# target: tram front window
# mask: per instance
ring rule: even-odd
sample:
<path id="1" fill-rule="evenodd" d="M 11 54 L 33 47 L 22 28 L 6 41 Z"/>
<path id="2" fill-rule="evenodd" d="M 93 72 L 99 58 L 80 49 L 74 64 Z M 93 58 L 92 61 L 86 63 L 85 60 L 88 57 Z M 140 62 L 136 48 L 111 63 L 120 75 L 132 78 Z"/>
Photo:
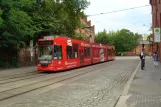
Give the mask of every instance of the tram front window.
<path id="1" fill-rule="evenodd" d="M 52 59 L 52 46 L 39 46 L 38 50 L 39 48 L 39 55 L 38 60 L 41 61 L 51 61 Z"/>

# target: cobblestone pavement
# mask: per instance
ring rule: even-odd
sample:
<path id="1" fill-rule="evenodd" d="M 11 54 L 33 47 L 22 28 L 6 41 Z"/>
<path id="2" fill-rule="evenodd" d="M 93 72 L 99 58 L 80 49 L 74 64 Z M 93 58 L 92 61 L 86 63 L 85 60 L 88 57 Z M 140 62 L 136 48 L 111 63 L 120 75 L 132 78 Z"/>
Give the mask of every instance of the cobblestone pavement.
<path id="1" fill-rule="evenodd" d="M 80 78 L 73 82 L 66 84 L 51 91 L 46 92 L 28 99 L 24 99 L 26 100 L 15 104 L 9 107 L 113 107 L 117 101 L 123 90 L 125 85 L 133 71 L 134 71 L 139 62 L 139 58 L 133 58 L 132 61 L 129 57 L 128 59 L 124 58 L 119 58 L 114 61 L 108 62 L 105 63 L 108 65 L 104 67 L 99 70 L 94 71 L 87 74 L 86 74 Z"/>
<path id="2" fill-rule="evenodd" d="M 146 58 L 146 65 L 145 70 L 142 70 L 139 68 L 137 73 L 130 87 L 129 93 L 128 93 L 130 96 L 126 103 L 127 105 L 127 107 L 161 107 L 161 75 L 161 66 L 157 67 L 159 68 L 154 67 L 153 63 L 153 59 L 151 58 Z"/>

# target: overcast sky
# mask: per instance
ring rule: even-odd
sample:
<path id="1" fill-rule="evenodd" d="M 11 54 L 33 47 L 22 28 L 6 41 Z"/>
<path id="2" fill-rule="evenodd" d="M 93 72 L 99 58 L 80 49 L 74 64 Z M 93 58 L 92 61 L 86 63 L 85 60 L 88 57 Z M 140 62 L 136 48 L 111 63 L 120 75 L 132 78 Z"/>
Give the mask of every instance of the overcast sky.
<path id="1" fill-rule="evenodd" d="M 133 32 L 137 32 L 141 34 L 147 34 L 151 33 L 149 31 L 150 24 L 152 23 L 151 6 L 147 6 L 145 7 L 129 10 L 113 13 L 99 15 L 93 16 L 88 17 L 88 20 L 91 20 L 92 25 L 95 25 L 95 33 L 103 31 L 105 29 L 108 31 L 114 30 L 115 31 L 119 29 L 125 28 L 128 29 Z M 90 2 L 90 4 L 86 10 L 85 11 L 86 15 L 91 15 L 103 13 L 120 10 L 130 8 L 147 5 L 149 5 L 149 0 L 86 0 Z"/>

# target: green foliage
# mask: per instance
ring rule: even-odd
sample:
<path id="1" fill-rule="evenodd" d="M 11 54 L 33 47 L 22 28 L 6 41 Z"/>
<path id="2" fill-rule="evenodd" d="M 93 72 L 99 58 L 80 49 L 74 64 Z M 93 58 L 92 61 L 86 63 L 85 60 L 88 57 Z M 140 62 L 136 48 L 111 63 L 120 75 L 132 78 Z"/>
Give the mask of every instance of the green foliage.
<path id="1" fill-rule="evenodd" d="M 3 18 L 2 20 L 1 16 L 3 12 L 0 8 L 0 24 L 1 26 L 3 22 Z"/>
<path id="2" fill-rule="evenodd" d="M 1 57 L 0 58 L 0 67 L 9 68 L 13 67 L 17 67 L 17 59 L 15 57 L 11 57 L 13 58 L 9 61 L 8 62 L 5 58 Z"/>
<path id="3" fill-rule="evenodd" d="M 105 29 L 103 32 L 99 32 L 95 37 L 95 41 L 97 42 L 106 44 L 110 42 L 107 41 L 109 41 L 109 37 Z"/>
<path id="4" fill-rule="evenodd" d="M 60 3 L 56 3 L 55 0 L 1 0 L 0 3 L 1 10 L 0 11 L 0 33 L 1 37 L 0 42 L 0 47 L 12 47 L 23 46 L 28 45 L 28 43 L 30 39 L 34 39 L 35 41 L 39 38 L 48 35 L 65 35 L 69 37 L 74 37 L 75 33 L 75 28 L 76 30 L 79 26 L 80 22 L 80 18 L 81 18 L 83 14 L 82 10 L 84 10 L 90 4 L 85 0 L 64 0 Z"/>
<path id="5" fill-rule="evenodd" d="M 98 32 L 100 33 L 96 34 L 95 41 L 98 42 L 107 44 L 114 45 L 116 49 L 116 52 L 117 54 L 122 53 L 129 51 L 131 51 L 138 45 L 139 39 L 142 36 L 136 33 L 137 34 L 135 34 L 129 30 L 125 29 L 121 29 L 123 30 L 119 30 L 115 32 L 114 31 L 110 31 L 108 34 L 105 29 L 103 32 Z"/>
<path id="6" fill-rule="evenodd" d="M 62 19 L 64 24 L 63 23 L 65 32 L 65 34 L 70 37 L 73 37 L 75 33 L 75 29 L 77 29 L 81 23 L 80 24 L 80 19 L 83 15 L 83 12 L 80 11 L 84 10 L 89 4 L 90 3 L 85 0 L 64 0 L 62 4 L 60 5 L 63 7 L 61 13 L 62 14 L 59 14 L 60 19 Z M 63 13 L 63 17 L 62 15 Z"/>
<path id="7" fill-rule="evenodd" d="M 29 36 L 33 36 L 35 32 L 33 27 L 32 25 L 33 23 L 30 17 L 27 13 L 16 8 L 12 8 L 9 12 L 8 15 L 8 19 L 7 23 L 6 23 L 9 28 L 14 28 L 10 30 L 12 34 L 16 33 L 14 34 L 21 36 L 22 39 L 23 37 L 28 35 Z"/>
<path id="8" fill-rule="evenodd" d="M 1 16 L 3 20 L 3 24 L 0 27 L 0 33 L 1 37 L 0 42 L 0 48 L 6 47 L 4 48 L 6 48 L 10 47 L 11 49 L 15 47 L 22 46 L 20 45 L 25 45 L 26 40 L 30 37 L 33 37 L 36 31 L 36 29 L 34 25 L 33 27 L 33 22 L 27 12 L 25 12 L 25 10 L 30 11 L 28 10 L 32 8 L 31 7 L 30 5 L 34 2 L 30 1 L 30 2 L 27 0 L 2 0 L 0 3 L 1 9 L 3 10 L 3 14 L 2 12 Z"/>
<path id="9" fill-rule="evenodd" d="M 4 22 L 2 28 L 1 26 L 2 32 L 1 31 L 2 39 L 0 42 L 0 45 L 3 41 L 4 42 L 6 43 L 2 45 L 0 47 L 4 47 L 2 46 L 5 45 L 5 47 L 15 47 L 22 43 L 23 42 L 25 42 L 26 37 L 32 37 L 35 33 L 35 29 L 32 24 L 33 23 L 30 17 L 26 12 L 22 11 L 17 8 L 11 8 L 7 15 L 7 18 Z"/>
<path id="10" fill-rule="evenodd" d="M 84 13 L 80 11 L 84 10 L 88 5 L 88 2 L 85 0 L 65 0 L 60 3 L 55 3 L 55 0 L 45 0 L 41 2 L 42 1 L 37 0 L 38 4 L 39 5 L 35 5 L 34 10 L 31 15 L 32 16 L 32 20 L 34 21 L 36 26 L 39 30 L 37 33 L 38 36 L 41 37 L 47 35 L 65 35 L 73 38 L 75 34 L 75 30 L 79 27 L 80 23 L 80 18 L 81 18 L 83 14 Z"/>
<path id="11" fill-rule="evenodd" d="M 4 0 L 0 0 L 0 52 L 4 52 L 1 50 L 3 48 L 13 50 L 16 48 L 20 48 L 25 46 L 29 46 L 29 42 L 32 38 L 36 44 L 37 39 L 47 35 L 64 35 L 70 37 L 75 38 L 75 30 L 79 27 L 80 23 L 80 18 L 84 15 L 83 10 L 90 4 L 85 0 L 64 0 L 60 3 L 56 3 L 55 0 Z M 5 50 L 4 53 L 6 54 L 7 53 L 8 54 Z M 79 38 L 81 39 L 81 35 Z"/>

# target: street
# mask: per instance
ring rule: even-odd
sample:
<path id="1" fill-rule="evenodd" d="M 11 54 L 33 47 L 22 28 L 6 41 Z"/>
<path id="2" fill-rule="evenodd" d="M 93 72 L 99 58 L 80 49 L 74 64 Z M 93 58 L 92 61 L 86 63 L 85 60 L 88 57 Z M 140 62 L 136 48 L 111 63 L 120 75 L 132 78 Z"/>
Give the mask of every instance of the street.
<path id="1" fill-rule="evenodd" d="M 137 66 L 139 62 L 138 57 L 119 57 L 114 61 L 106 62 L 98 64 L 77 69 L 71 70 L 65 72 L 53 73 L 50 74 L 46 73 L 38 73 L 34 71 L 33 77 L 27 78 L 23 77 L 19 77 L 20 80 L 13 80 L 13 78 L 9 82 L 9 79 L 2 84 L 0 84 L 0 91 L 1 97 L 0 106 L 7 107 L 7 106 L 12 107 L 68 107 L 113 107 L 117 102 L 119 98 L 123 91 L 125 85 L 133 72 Z M 54 78 L 58 76 L 62 76 L 58 78 Z M 35 74 L 35 79 L 34 77 Z"/>

